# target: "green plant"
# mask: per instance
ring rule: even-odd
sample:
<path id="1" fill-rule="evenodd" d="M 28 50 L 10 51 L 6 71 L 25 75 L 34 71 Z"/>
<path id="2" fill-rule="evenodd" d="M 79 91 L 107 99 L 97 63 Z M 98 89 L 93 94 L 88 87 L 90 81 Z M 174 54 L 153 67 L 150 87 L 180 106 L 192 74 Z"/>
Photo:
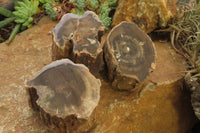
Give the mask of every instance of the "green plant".
<path id="1" fill-rule="evenodd" d="M 81 10 L 85 8 L 87 5 L 86 0 L 73 0 L 73 3 L 76 7 L 77 5 L 77 8 Z"/>
<path id="2" fill-rule="evenodd" d="M 119 0 L 100 0 L 101 3 L 106 3 L 111 7 L 115 7 L 117 5 L 117 1 Z"/>
<path id="3" fill-rule="evenodd" d="M 57 16 L 57 12 L 55 11 L 53 7 L 56 6 L 56 2 L 59 0 L 25 0 L 21 1 L 13 0 L 14 2 L 15 8 L 14 6 L 15 11 L 12 12 L 8 10 L 1 7 L 0 8 L 0 14 L 6 17 L 8 17 L 0 22 L 0 28 L 4 27 L 5 26 L 14 21 L 16 24 L 8 40 L 8 44 L 13 40 L 15 36 L 20 30 L 22 31 L 32 26 L 34 20 L 33 16 L 37 14 L 39 11 L 39 4 L 42 4 L 42 6 L 45 10 L 45 11 L 49 16 L 52 20 L 56 20 Z"/>
<path id="4" fill-rule="evenodd" d="M 78 15 L 83 15 L 85 11 L 77 8 L 75 9 L 74 9 L 70 12 Z"/>
<path id="5" fill-rule="evenodd" d="M 176 52 L 180 54 L 184 57 L 185 57 L 188 62 L 189 66 L 189 68 L 188 72 L 190 72 L 191 73 L 193 77 L 197 77 L 200 78 L 200 7 L 199 0 L 193 5 L 191 5 L 187 3 L 181 3 L 179 6 L 179 12 L 177 13 L 177 17 L 173 20 L 172 24 L 169 25 L 169 28 L 164 30 L 159 30 L 161 31 L 165 31 L 170 32 L 171 36 L 171 43 Z"/>
<path id="6" fill-rule="evenodd" d="M 6 17 L 13 17 L 14 16 L 12 12 L 11 11 L 6 9 L 2 7 L 0 7 L 0 14 Z"/>
<path id="7" fill-rule="evenodd" d="M 76 8 L 71 11 L 71 12 L 75 14 L 81 15 L 86 11 L 84 10 L 88 10 L 95 11 L 99 16 L 99 18 L 103 23 L 106 29 L 107 30 L 110 25 L 112 21 L 111 17 L 108 15 L 110 15 L 110 11 L 115 8 L 117 4 L 117 0 L 73 0 L 73 4 L 74 4 Z"/>
<path id="8" fill-rule="evenodd" d="M 6 17 L 9 17 L 1 21 L 0 22 L 0 28 L 1 28 L 7 25 L 15 20 L 15 17 L 12 12 L 8 10 L 3 8 L 4 7 L 0 7 L 0 14 Z"/>
<path id="9" fill-rule="evenodd" d="M 111 23 L 112 21 L 110 16 L 109 18 L 109 14 L 111 10 L 111 9 L 107 3 L 103 3 L 103 5 L 102 3 L 99 9 L 99 17 L 100 19 L 103 23 L 106 29 L 107 30 Z"/>
<path id="10" fill-rule="evenodd" d="M 21 24 L 22 24 L 22 29 L 25 29 L 31 27 L 34 19 L 33 18 L 32 16 L 38 13 L 39 9 L 38 7 L 39 3 L 39 1 L 37 0 L 30 0 L 32 1 L 27 0 L 23 0 L 23 2 L 17 2 L 18 6 L 15 6 L 15 11 L 13 13 L 15 16 L 16 17 L 15 22 Z"/>
<path id="11" fill-rule="evenodd" d="M 1 28 L 7 25 L 15 20 L 15 17 L 9 17 L 11 18 L 7 18 L 2 21 L 0 21 L 0 28 Z"/>
<path id="12" fill-rule="evenodd" d="M 106 14 L 99 14 L 99 18 L 103 23 L 105 27 L 106 31 L 107 30 L 111 23 L 112 22 L 111 17 L 106 16 Z"/>
<path id="13" fill-rule="evenodd" d="M 98 0 L 88 0 L 87 2 L 87 6 L 89 10 L 94 11 L 96 11 L 98 8 L 99 4 Z"/>
<path id="14" fill-rule="evenodd" d="M 99 13 L 102 14 L 106 14 L 104 15 L 109 16 L 109 14 L 111 10 L 111 9 L 108 4 L 105 3 L 101 4 L 101 5 L 99 9 Z"/>
<path id="15" fill-rule="evenodd" d="M 38 8 L 39 2 L 38 0 L 24 0 L 21 2 L 16 1 L 18 0 L 14 0 L 15 6 L 15 11 L 13 12 L 10 11 L 1 7 L 0 8 L 0 14 L 4 15 L 5 17 L 9 17 L 4 20 L 0 22 L 0 28 L 5 26 L 10 23 L 14 21 L 17 23 L 14 28 L 8 40 L 8 44 L 13 40 L 15 36 L 20 30 L 20 27 L 22 31 L 23 30 L 32 26 L 33 21 L 33 17 L 32 16 L 36 14 L 39 10 Z"/>
<path id="16" fill-rule="evenodd" d="M 45 10 L 45 11 L 52 20 L 56 20 L 57 18 L 57 13 L 54 7 L 55 5 L 56 7 L 56 1 L 59 1 L 57 0 L 40 0 L 40 3 L 42 3 L 42 8 L 46 9 Z"/>
<path id="17" fill-rule="evenodd" d="M 4 39 L 0 37 L 0 42 L 3 42 L 4 40 Z"/>
<path id="18" fill-rule="evenodd" d="M 16 24 L 13 30 L 12 31 L 11 35 L 9 37 L 8 42 L 9 40 L 8 44 L 15 38 L 16 34 L 20 31 L 21 25 L 22 24 Z"/>

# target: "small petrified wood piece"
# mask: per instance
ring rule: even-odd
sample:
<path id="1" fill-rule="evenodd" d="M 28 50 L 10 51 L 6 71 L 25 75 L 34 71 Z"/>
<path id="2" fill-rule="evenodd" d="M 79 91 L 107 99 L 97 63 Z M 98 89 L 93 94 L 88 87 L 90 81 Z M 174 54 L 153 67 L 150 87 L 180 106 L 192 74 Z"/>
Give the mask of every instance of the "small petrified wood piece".
<path id="1" fill-rule="evenodd" d="M 104 27 L 103 23 L 99 20 L 98 16 L 93 12 L 89 11 L 87 11 L 81 16 L 76 15 L 71 13 L 69 13 L 63 16 L 61 20 L 58 24 L 53 31 L 53 36 L 52 55 L 52 59 L 55 60 L 63 58 L 68 58 L 72 60 L 72 61 L 76 63 L 80 63 L 84 64 L 89 68 L 92 73 L 97 73 L 102 69 L 104 64 L 103 59 L 103 52 L 102 47 L 104 47 L 100 44 L 101 36 L 103 35 Z"/>
<path id="2" fill-rule="evenodd" d="M 128 90 L 133 89 L 136 84 L 137 83 L 144 80 L 149 74 L 155 66 L 155 48 L 153 43 L 148 35 L 143 32 L 143 31 L 139 29 L 137 25 L 131 22 L 122 22 L 111 30 L 107 37 L 105 44 L 104 49 L 105 58 L 108 69 L 108 75 L 109 79 L 112 83 L 112 87 L 122 90 Z"/>
<path id="3" fill-rule="evenodd" d="M 100 88 L 101 84 L 99 79 L 97 79 L 91 74 L 86 66 L 82 64 L 75 64 L 67 58 L 62 60 L 56 61 L 47 66 L 43 68 L 37 76 L 31 80 L 27 81 L 26 83 L 30 97 L 30 104 L 32 108 L 40 113 L 42 120 L 49 125 L 53 125 L 54 127 L 58 127 L 59 131 L 62 132 L 69 131 L 71 127 L 69 126 L 76 126 L 75 124 L 77 119 L 85 119 L 89 118 L 94 109 L 97 105 L 99 101 L 100 97 Z"/>

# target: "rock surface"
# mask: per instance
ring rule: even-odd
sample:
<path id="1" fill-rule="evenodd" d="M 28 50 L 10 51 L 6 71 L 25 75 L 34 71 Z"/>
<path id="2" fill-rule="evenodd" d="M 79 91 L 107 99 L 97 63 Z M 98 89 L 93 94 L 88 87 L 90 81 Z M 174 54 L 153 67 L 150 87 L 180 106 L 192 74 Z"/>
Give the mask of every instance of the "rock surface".
<path id="1" fill-rule="evenodd" d="M 168 43 L 164 43 L 154 42 L 157 50 L 157 66 L 155 70 L 149 78 L 149 79 L 139 86 L 137 88 L 143 88 L 143 90 L 138 97 L 136 93 L 128 92 L 121 92 L 111 89 L 111 85 L 103 80 L 102 83 L 99 104 L 92 114 L 88 121 L 82 124 L 77 131 L 96 133 L 100 132 L 103 133 L 120 133 L 124 132 L 145 133 L 166 133 L 164 132 L 173 133 L 185 133 L 191 128 L 196 121 L 196 119 L 191 106 L 189 93 L 182 86 L 182 81 L 180 80 L 183 76 L 183 72 L 184 68 L 183 59 L 175 53 Z M 24 80 L 30 78 L 37 74 L 41 69 L 43 67 L 51 62 L 51 57 L 50 52 L 52 40 L 52 36 L 47 34 L 56 24 L 46 17 L 41 20 L 39 24 L 17 35 L 13 42 L 9 47 L 4 43 L 0 44 L 0 106 L 0 132 L 5 133 L 17 133 L 21 132 L 26 133 L 48 133 L 48 127 L 46 127 L 28 105 L 28 96 L 24 87 Z"/>
<path id="2" fill-rule="evenodd" d="M 122 21 L 124 21 L 135 22 L 144 32 L 148 33 L 159 27 L 165 27 L 170 19 L 175 16 L 176 12 L 176 4 L 178 0 L 133 0 L 119 0 L 118 3 L 113 19 L 112 26 L 114 26 L 118 24 Z"/>
<path id="3" fill-rule="evenodd" d="M 52 30 L 56 23 L 51 21 L 48 17 L 44 17 L 39 23 L 39 24 L 34 26 L 27 30 L 17 35 L 12 43 L 8 47 L 5 42 L 0 44 L 0 93 L 1 91 L 0 98 L 0 133 L 14 133 L 18 132 L 33 133 L 39 133 L 47 131 L 47 129 L 41 121 L 35 114 L 29 106 L 28 103 L 28 96 L 25 90 L 24 85 L 24 81 L 36 75 L 39 70 L 47 64 L 51 63 L 51 54 L 50 52 L 52 40 L 52 36 L 47 33 Z"/>

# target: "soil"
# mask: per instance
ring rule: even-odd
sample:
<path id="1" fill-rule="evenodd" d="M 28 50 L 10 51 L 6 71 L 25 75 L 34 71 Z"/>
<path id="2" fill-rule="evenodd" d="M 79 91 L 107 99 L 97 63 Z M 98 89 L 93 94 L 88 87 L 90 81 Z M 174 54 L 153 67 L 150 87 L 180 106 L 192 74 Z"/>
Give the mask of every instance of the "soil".
<path id="1" fill-rule="evenodd" d="M 184 133 L 191 129 L 197 120 L 192 109 L 190 102 L 190 93 L 182 86 L 182 79 L 184 75 L 185 67 L 184 68 L 185 63 L 183 59 L 173 51 L 173 50 L 168 42 L 161 43 L 156 41 L 155 44 L 157 51 L 157 65 L 155 71 L 137 88 L 142 88 L 142 92 L 138 93 L 127 91 L 116 91 L 112 89 L 110 83 L 102 80 L 101 95 L 99 104 L 92 114 L 87 123 L 79 127 L 80 131 L 85 132 L 89 131 L 92 133 L 120 133 L 124 132 L 145 133 L 157 133 L 161 132 L 180 133 Z M 44 133 L 49 132 L 50 128 L 44 125 L 38 116 L 38 114 L 31 109 L 28 104 L 28 96 L 25 88 L 24 87 L 24 82 L 37 74 L 43 67 L 51 62 L 51 51 L 52 35 L 49 33 L 58 22 L 52 22 L 48 17 L 44 17 L 38 24 L 23 32 L 17 35 L 13 42 L 8 47 L 5 42 L 0 44 L 0 106 L 0 133 Z"/>
<path id="2" fill-rule="evenodd" d="M 11 23 L 6 26 L 2 28 L 0 28 L 0 43 L 1 43 L 7 40 L 9 37 L 15 25 L 14 23 Z"/>

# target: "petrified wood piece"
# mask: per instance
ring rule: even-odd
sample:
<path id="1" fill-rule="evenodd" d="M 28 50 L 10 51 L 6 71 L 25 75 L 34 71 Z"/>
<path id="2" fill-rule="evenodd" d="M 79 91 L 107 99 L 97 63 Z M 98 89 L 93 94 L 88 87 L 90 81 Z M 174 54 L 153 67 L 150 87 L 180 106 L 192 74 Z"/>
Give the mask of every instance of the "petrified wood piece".
<path id="1" fill-rule="evenodd" d="M 43 68 L 37 76 L 31 80 L 27 81 L 26 83 L 30 97 L 30 104 L 34 110 L 39 111 L 42 120 L 49 125 L 52 125 L 59 128 L 61 132 L 66 131 L 70 129 L 69 125 L 74 125 L 77 119 L 85 119 L 89 118 L 94 109 L 97 105 L 100 98 L 100 87 L 101 85 L 100 80 L 97 79 L 91 74 L 86 66 L 82 64 L 75 64 L 67 58 L 62 60 L 56 61 L 47 66 Z"/>
<path id="2" fill-rule="evenodd" d="M 81 16 L 76 15 L 71 13 L 69 13 L 63 16 L 61 20 L 58 24 L 53 31 L 53 36 L 52 55 L 52 59 L 55 60 L 63 58 L 70 58 L 73 62 L 85 64 L 90 70 L 92 73 L 99 72 L 102 68 L 104 64 L 103 59 L 103 52 L 102 47 L 104 47 L 100 44 L 101 36 L 103 35 L 104 27 L 103 23 L 99 20 L 98 16 L 93 12 L 89 11 L 87 11 Z"/>
<path id="3" fill-rule="evenodd" d="M 185 84 L 188 89 L 190 89 L 191 93 L 191 101 L 194 112 L 198 119 L 200 120 L 200 80 L 199 82 L 198 78 L 194 77 L 192 77 L 190 73 L 187 73 L 184 79 L 185 79 L 185 83 L 187 84 Z"/>
<path id="4" fill-rule="evenodd" d="M 113 87 L 122 90 L 128 90 L 133 89 L 136 83 L 144 80 L 149 74 L 155 66 L 155 50 L 154 45 L 150 38 L 141 30 L 140 30 L 136 24 L 129 22 L 122 22 L 111 30 L 109 34 L 105 43 L 104 50 L 105 58 L 108 69 L 108 76 L 110 80 L 112 83 Z"/>

